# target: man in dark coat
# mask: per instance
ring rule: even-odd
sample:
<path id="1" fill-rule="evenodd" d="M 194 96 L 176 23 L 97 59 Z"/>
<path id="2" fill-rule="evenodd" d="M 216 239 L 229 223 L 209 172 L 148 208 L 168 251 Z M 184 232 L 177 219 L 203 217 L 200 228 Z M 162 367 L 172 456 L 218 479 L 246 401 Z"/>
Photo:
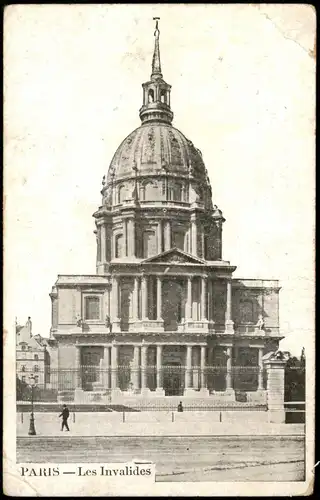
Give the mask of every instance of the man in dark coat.
<path id="1" fill-rule="evenodd" d="M 179 404 L 178 403 L 177 411 L 179 412 L 183 412 L 183 406 L 181 400 Z"/>
<path id="2" fill-rule="evenodd" d="M 68 420 L 69 416 L 69 410 L 66 405 L 63 405 L 63 408 L 62 413 L 58 416 L 61 417 L 62 417 L 62 425 L 61 430 L 62 432 L 65 426 L 66 428 L 67 429 L 65 430 L 70 431 L 67 420 Z"/>

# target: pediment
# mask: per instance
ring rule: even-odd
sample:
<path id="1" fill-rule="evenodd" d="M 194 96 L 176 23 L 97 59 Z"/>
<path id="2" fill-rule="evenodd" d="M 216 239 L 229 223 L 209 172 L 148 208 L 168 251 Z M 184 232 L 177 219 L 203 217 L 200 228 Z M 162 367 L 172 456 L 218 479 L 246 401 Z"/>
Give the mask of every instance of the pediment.
<path id="1" fill-rule="evenodd" d="M 174 248 L 167 251 L 161 253 L 153 257 L 144 260 L 143 263 L 158 263 L 189 264 L 205 264 L 205 261 L 197 257 L 191 255 L 177 248 Z"/>

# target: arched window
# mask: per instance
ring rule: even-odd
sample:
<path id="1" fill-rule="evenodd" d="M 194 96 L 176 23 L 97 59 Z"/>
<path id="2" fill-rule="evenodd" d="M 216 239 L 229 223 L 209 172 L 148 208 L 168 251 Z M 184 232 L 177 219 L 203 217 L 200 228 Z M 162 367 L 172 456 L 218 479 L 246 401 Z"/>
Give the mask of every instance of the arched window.
<path id="1" fill-rule="evenodd" d="M 118 188 L 118 199 L 117 201 L 119 205 L 123 200 L 124 196 L 124 192 L 125 190 L 123 185 L 120 185 Z"/>
<path id="2" fill-rule="evenodd" d="M 153 103 L 154 101 L 154 91 L 153 89 L 149 89 L 148 94 L 148 101 L 149 103 Z"/>
<path id="3" fill-rule="evenodd" d="M 115 237 L 115 258 L 119 258 L 122 257 L 122 249 L 123 251 L 122 244 L 122 234 L 117 234 Z"/>
<path id="4" fill-rule="evenodd" d="M 175 182 L 171 184 L 169 188 L 169 200 L 174 201 L 181 201 L 182 199 L 182 184 L 180 183 Z"/>
<path id="5" fill-rule="evenodd" d="M 90 320 L 96 320 L 100 319 L 100 301 L 99 297 L 95 297 L 91 296 L 93 297 L 86 297 L 85 302 L 85 319 Z"/>
<path id="6" fill-rule="evenodd" d="M 39 369 L 38 365 L 34 365 L 34 372 L 38 372 L 39 370 Z"/>
<path id="7" fill-rule="evenodd" d="M 38 354 L 35 354 L 34 356 L 34 360 L 38 360 L 39 358 Z"/>
<path id="8" fill-rule="evenodd" d="M 253 323 L 253 305 L 252 301 L 248 300 L 244 300 L 240 302 L 240 315 L 241 323 Z"/>
<path id="9" fill-rule="evenodd" d="M 166 91 L 165 90 L 161 90 L 160 95 L 160 101 L 163 103 L 167 103 L 166 95 Z"/>

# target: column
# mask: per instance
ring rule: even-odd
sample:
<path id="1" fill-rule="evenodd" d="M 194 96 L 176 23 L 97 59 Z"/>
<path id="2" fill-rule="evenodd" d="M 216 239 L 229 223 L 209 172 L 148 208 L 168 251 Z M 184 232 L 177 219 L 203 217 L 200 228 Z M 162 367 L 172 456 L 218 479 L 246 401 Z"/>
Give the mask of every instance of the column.
<path id="1" fill-rule="evenodd" d="M 207 278 L 203 276 L 201 278 L 201 320 L 203 320 L 207 319 L 206 316 L 207 310 L 206 312 L 207 298 Z"/>
<path id="2" fill-rule="evenodd" d="M 259 348 L 258 351 L 258 364 L 259 368 L 258 377 L 258 391 L 264 389 L 263 384 L 263 348 Z"/>
<path id="3" fill-rule="evenodd" d="M 127 240 L 128 256 L 130 257 L 134 257 L 135 255 L 135 221 L 132 219 L 128 219 L 127 224 Z"/>
<path id="4" fill-rule="evenodd" d="M 76 346 L 75 359 L 76 374 L 75 387 L 76 390 L 82 388 L 81 379 L 81 354 L 80 347 Z"/>
<path id="5" fill-rule="evenodd" d="M 109 373 L 110 369 L 109 356 L 109 346 L 104 346 L 104 357 L 103 372 L 104 377 L 103 378 L 104 388 L 109 389 L 110 386 L 109 381 Z"/>
<path id="6" fill-rule="evenodd" d="M 112 390 L 114 390 L 118 388 L 118 345 L 114 344 L 111 347 L 111 386 Z"/>
<path id="7" fill-rule="evenodd" d="M 162 321 L 162 278 L 159 276 L 157 276 L 157 319 L 158 321 Z"/>
<path id="8" fill-rule="evenodd" d="M 137 391 L 140 387 L 139 386 L 139 347 L 138 345 L 134 345 L 133 362 L 133 371 L 132 375 L 133 385 L 133 390 Z"/>
<path id="9" fill-rule="evenodd" d="M 147 278 L 146 276 L 142 276 L 141 281 L 141 317 L 142 321 L 144 321 L 148 319 L 148 310 L 147 312 L 148 306 L 147 284 Z"/>
<path id="10" fill-rule="evenodd" d="M 111 320 L 112 322 L 117 321 L 119 321 L 118 313 L 119 311 L 119 277 L 117 276 L 113 276 L 112 279 L 111 300 Z"/>
<path id="11" fill-rule="evenodd" d="M 191 221 L 191 248 L 192 252 L 191 253 L 196 256 L 198 255 L 197 244 L 197 225 L 196 221 L 195 216 L 192 216 Z"/>
<path id="12" fill-rule="evenodd" d="M 233 327 L 232 314 L 232 284 L 231 280 L 227 280 L 227 298 L 226 309 L 225 322 L 226 332 L 233 333 L 234 331 Z"/>
<path id="13" fill-rule="evenodd" d="M 122 254 L 122 255 L 127 256 L 128 254 L 128 221 L 127 219 L 123 219 L 123 242 L 124 250 Z"/>
<path id="14" fill-rule="evenodd" d="M 146 389 L 147 389 L 147 347 L 146 345 L 142 345 L 141 348 L 141 389 L 142 391 Z"/>
<path id="15" fill-rule="evenodd" d="M 228 391 L 232 390 L 232 347 L 228 347 L 227 350 L 227 364 L 226 383 L 226 390 Z"/>
<path id="16" fill-rule="evenodd" d="M 156 362 L 157 372 L 156 376 L 157 378 L 156 380 L 157 392 L 162 391 L 163 391 L 162 383 L 163 385 L 162 378 L 162 349 L 163 349 L 162 345 L 157 345 L 157 355 Z"/>
<path id="17" fill-rule="evenodd" d="M 171 248 L 171 224 L 169 220 L 166 220 L 164 224 L 164 241 L 165 251 L 170 250 Z"/>
<path id="18" fill-rule="evenodd" d="M 193 277 L 189 276 L 187 278 L 187 291 L 186 310 L 186 318 L 187 320 L 191 320 L 192 318 L 192 278 Z"/>
<path id="19" fill-rule="evenodd" d="M 187 345 L 186 358 L 186 362 L 185 381 L 185 389 L 187 390 L 191 388 L 192 386 L 191 380 L 192 370 L 192 347 L 191 345 Z"/>
<path id="20" fill-rule="evenodd" d="M 213 307 L 213 280 L 211 279 L 209 279 L 208 284 L 208 320 L 210 320 L 212 322 L 214 320 Z"/>
<path id="21" fill-rule="evenodd" d="M 138 277 L 136 276 L 134 276 L 134 284 L 132 294 L 132 310 L 131 315 L 134 322 L 138 320 Z"/>
<path id="22" fill-rule="evenodd" d="M 157 232 L 157 237 L 158 249 L 158 253 L 162 253 L 163 249 L 162 234 L 162 220 L 160 220 L 158 221 Z"/>
<path id="23" fill-rule="evenodd" d="M 101 226 L 100 238 L 101 252 L 101 257 L 100 261 L 103 263 L 107 262 L 106 261 L 106 228 L 105 223 L 102 223 Z"/>
<path id="24" fill-rule="evenodd" d="M 201 346 L 200 359 L 200 389 L 206 389 L 206 383 L 205 370 L 206 364 L 205 362 L 206 348 L 205 346 Z"/>
<path id="25" fill-rule="evenodd" d="M 212 347 L 208 347 L 208 363 L 209 371 L 207 379 L 208 381 L 207 386 L 208 384 L 208 389 L 210 390 L 214 389 L 214 376 L 213 372 L 214 354 L 214 348 Z"/>

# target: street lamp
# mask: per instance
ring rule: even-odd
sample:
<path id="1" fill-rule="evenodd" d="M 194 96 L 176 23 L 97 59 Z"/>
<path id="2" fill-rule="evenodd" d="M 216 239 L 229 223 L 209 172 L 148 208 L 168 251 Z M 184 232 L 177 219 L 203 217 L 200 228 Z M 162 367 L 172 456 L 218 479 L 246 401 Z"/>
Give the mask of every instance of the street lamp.
<path id="1" fill-rule="evenodd" d="M 34 409 L 33 405 L 34 401 L 34 393 L 35 379 L 32 375 L 30 378 L 31 396 L 31 409 L 30 422 L 28 435 L 36 435 L 35 425 L 34 420 Z"/>

